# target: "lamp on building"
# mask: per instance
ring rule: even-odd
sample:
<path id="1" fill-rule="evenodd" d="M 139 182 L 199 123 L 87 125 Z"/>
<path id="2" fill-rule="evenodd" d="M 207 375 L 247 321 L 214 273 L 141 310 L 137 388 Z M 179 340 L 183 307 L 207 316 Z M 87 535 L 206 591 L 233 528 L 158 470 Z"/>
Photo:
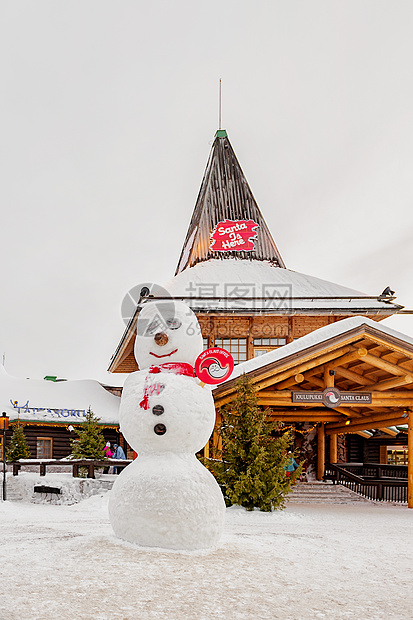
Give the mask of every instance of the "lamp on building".
<path id="1" fill-rule="evenodd" d="M 3 489 L 2 498 L 4 502 L 6 499 L 6 431 L 9 427 L 9 418 L 5 412 L 3 412 L 0 418 L 0 430 L 3 429 L 3 446 L 2 444 L 3 450 Z"/>

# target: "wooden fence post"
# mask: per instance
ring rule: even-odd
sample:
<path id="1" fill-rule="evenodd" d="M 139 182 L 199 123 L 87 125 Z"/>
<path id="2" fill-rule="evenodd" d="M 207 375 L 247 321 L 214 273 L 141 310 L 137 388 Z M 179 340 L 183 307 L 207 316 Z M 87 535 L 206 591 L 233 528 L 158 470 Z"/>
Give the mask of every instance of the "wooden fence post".
<path id="1" fill-rule="evenodd" d="M 321 423 L 317 430 L 318 441 L 317 472 L 317 479 L 322 480 L 324 475 L 325 469 L 325 432 L 324 423 Z"/>
<path id="2" fill-rule="evenodd" d="M 413 508 L 413 411 L 410 409 L 408 420 L 408 508 Z"/>
<path id="3" fill-rule="evenodd" d="M 331 435 L 330 436 L 330 463 L 337 463 L 337 434 L 333 434 Z"/>

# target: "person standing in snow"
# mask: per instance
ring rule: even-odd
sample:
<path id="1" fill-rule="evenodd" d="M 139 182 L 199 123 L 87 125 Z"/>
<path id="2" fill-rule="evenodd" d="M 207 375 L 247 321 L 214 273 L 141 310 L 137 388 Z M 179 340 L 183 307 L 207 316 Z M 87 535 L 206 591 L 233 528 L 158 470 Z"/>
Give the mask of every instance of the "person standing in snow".
<path id="1" fill-rule="evenodd" d="M 127 460 L 124 451 L 121 446 L 115 443 L 113 447 L 114 447 L 114 452 L 112 456 L 113 459 Z M 118 467 L 114 466 L 114 474 L 119 474 L 123 468 L 124 467 Z"/>
<path id="2" fill-rule="evenodd" d="M 287 477 L 290 477 L 291 473 L 295 471 L 298 467 L 298 465 L 293 456 L 291 451 L 289 451 L 287 455 L 291 457 L 287 463 L 284 467 Z"/>
<path id="3" fill-rule="evenodd" d="M 105 446 L 104 450 L 105 458 L 111 459 L 110 458 L 112 457 L 113 453 L 111 449 L 111 446 L 109 441 L 108 441 Z M 103 469 L 103 473 L 105 474 L 109 473 L 109 466 L 108 466 Z"/>

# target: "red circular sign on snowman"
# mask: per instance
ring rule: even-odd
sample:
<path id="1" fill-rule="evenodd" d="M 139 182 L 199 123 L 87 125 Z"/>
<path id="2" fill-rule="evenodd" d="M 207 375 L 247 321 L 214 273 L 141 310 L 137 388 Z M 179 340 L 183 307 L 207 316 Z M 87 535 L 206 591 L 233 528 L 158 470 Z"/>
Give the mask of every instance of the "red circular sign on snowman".
<path id="1" fill-rule="evenodd" d="M 216 385 L 224 381 L 230 377 L 234 368 L 234 360 L 230 353 L 224 349 L 217 347 L 204 350 L 198 357 L 195 362 L 195 371 L 198 377 L 203 383 Z"/>

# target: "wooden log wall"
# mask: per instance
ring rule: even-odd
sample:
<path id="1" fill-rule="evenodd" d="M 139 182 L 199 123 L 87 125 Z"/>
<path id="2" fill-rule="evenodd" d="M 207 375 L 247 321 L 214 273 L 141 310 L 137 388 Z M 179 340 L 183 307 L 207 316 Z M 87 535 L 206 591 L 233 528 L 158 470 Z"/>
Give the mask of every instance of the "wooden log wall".
<path id="1" fill-rule="evenodd" d="M 332 322 L 332 318 L 324 316 L 298 316 L 294 317 L 280 316 L 245 316 L 201 314 L 198 317 L 203 337 L 208 339 L 208 346 L 214 346 L 214 338 L 248 338 L 251 346 L 254 338 L 285 338 L 287 343 L 292 341 Z M 346 317 L 333 317 L 334 321 Z M 253 357 L 253 354 L 248 356 Z"/>
<path id="2" fill-rule="evenodd" d="M 65 426 L 60 427 L 56 426 L 26 424 L 23 428 L 31 454 L 31 458 L 37 459 L 37 438 L 52 438 L 52 453 L 51 458 L 60 459 L 68 456 L 71 452 L 71 440 L 77 437 L 76 433 L 68 431 Z M 104 428 L 103 433 L 106 441 L 119 443 L 119 434 L 116 429 L 108 428 Z M 6 450 L 9 445 L 13 430 L 12 423 L 6 434 Z"/>

